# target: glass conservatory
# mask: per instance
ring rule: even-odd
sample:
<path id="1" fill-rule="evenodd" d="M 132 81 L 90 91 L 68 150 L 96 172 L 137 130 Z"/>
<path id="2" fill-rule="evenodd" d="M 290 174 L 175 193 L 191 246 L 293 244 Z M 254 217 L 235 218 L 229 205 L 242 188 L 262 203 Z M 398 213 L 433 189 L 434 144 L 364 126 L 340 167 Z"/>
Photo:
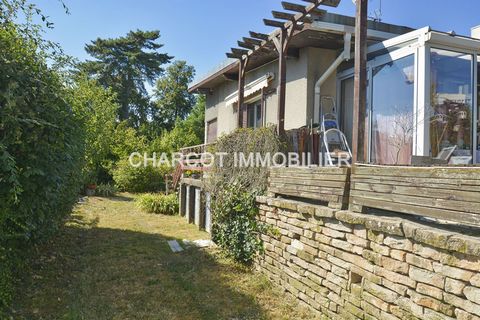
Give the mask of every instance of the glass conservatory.
<path id="1" fill-rule="evenodd" d="M 480 40 L 472 38 L 434 31 L 429 28 L 423 28 L 369 47 L 367 116 L 366 123 L 368 135 L 369 162 L 379 164 L 410 164 L 413 156 L 425 156 L 448 161 L 451 164 L 465 164 L 480 163 L 479 110 L 478 90 L 480 85 L 477 75 L 479 70 Z M 338 104 L 342 128 L 350 142 L 353 104 L 353 69 L 349 69 L 338 74 Z"/>

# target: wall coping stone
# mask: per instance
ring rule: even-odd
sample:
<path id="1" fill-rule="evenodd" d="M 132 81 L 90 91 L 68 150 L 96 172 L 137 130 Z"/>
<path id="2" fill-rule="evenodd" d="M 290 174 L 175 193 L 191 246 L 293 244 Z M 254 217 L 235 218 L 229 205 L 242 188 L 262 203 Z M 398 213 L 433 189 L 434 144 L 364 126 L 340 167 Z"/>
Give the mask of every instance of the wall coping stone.
<path id="1" fill-rule="evenodd" d="M 337 210 L 324 206 L 311 204 L 304 202 L 295 200 L 276 198 L 265 196 L 260 196 L 256 198 L 258 203 L 265 204 L 282 209 L 296 211 L 298 207 L 303 213 L 308 214 L 315 211 L 315 216 L 332 218 L 334 217 L 340 221 L 356 225 L 363 225 L 368 229 L 392 235 L 405 237 L 419 243 L 425 244 L 433 247 L 480 257 L 480 234 L 478 237 L 465 235 L 455 232 L 445 230 L 399 217 L 385 216 L 358 213 L 346 210 Z"/>

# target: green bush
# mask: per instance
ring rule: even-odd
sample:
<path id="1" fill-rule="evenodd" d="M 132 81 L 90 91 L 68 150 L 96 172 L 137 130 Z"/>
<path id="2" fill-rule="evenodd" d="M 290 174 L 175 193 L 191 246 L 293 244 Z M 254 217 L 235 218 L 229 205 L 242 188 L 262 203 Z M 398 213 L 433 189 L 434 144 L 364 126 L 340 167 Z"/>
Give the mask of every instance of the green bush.
<path id="1" fill-rule="evenodd" d="M 110 197 L 114 196 L 117 192 L 117 188 L 113 185 L 109 184 L 99 184 L 96 188 L 95 192 L 97 193 L 95 194 L 101 197 Z"/>
<path id="2" fill-rule="evenodd" d="M 253 192 L 239 191 L 240 184 L 233 183 L 216 195 L 223 201 L 214 201 L 212 208 L 215 217 L 212 226 L 212 240 L 223 249 L 225 253 L 236 261 L 247 264 L 253 260 L 257 252 L 262 251 L 262 243 L 259 237 L 259 233 L 265 227 L 257 222 L 256 217 L 258 213 L 258 209 L 255 201 L 257 193 Z"/>
<path id="3" fill-rule="evenodd" d="M 163 194 L 144 194 L 137 197 L 136 202 L 139 207 L 144 211 L 150 213 L 170 215 L 176 215 L 178 212 L 178 199 L 176 194 L 171 194 L 167 195 Z"/>
<path id="4" fill-rule="evenodd" d="M 262 243 L 258 237 L 259 233 L 265 231 L 263 225 L 258 223 L 256 219 L 257 211 L 255 200 L 256 196 L 264 193 L 267 187 L 268 173 L 268 167 L 241 167 L 235 166 L 233 153 L 242 152 L 247 154 L 251 152 L 263 155 L 267 153 L 273 154 L 284 151 L 286 147 L 277 134 L 274 127 L 268 127 L 257 129 L 240 129 L 218 139 L 216 144 L 211 151 L 229 154 L 223 158 L 223 165 L 219 166 L 218 157 L 210 173 L 210 177 L 206 182 L 206 190 L 211 194 L 212 230 L 212 237 L 215 243 L 221 247 L 227 255 L 239 262 L 248 264 L 252 262 L 256 253 L 262 249 Z"/>
<path id="5" fill-rule="evenodd" d="M 81 117 L 69 103 L 72 91 L 66 88 L 63 79 L 59 74 L 48 67 L 44 54 L 38 46 L 38 42 L 29 37 L 20 35 L 15 26 L 3 22 L 0 31 L 0 311 L 10 304 L 13 280 L 22 269 L 21 265 L 36 244 L 46 239 L 56 231 L 77 201 L 80 188 L 84 154 L 84 125 Z"/>
<path id="6" fill-rule="evenodd" d="M 115 169 L 113 171 L 113 178 L 115 182 L 115 186 L 121 191 L 134 192 L 155 192 L 165 190 L 165 184 L 164 177 L 168 170 L 164 168 L 160 168 L 149 166 L 144 167 L 143 165 L 137 168 L 133 167 L 129 162 L 127 158 L 118 162 Z"/>

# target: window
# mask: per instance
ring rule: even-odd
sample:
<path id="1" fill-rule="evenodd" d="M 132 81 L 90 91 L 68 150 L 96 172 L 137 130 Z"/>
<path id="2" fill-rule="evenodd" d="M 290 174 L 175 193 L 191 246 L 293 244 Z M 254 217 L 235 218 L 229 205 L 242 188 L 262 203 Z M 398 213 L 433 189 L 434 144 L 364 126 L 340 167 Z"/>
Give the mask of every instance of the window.
<path id="1" fill-rule="evenodd" d="M 473 59 L 472 55 L 437 49 L 431 49 L 431 107 L 429 112 L 430 120 L 430 138 L 431 154 L 434 158 L 445 149 L 455 147 L 454 156 L 468 157 L 472 157 L 473 142 L 472 119 L 472 114 L 473 110 L 472 105 L 472 63 Z"/>
<path id="2" fill-rule="evenodd" d="M 351 147 L 352 143 L 353 118 L 354 91 L 354 78 L 348 78 L 341 81 L 341 103 L 340 107 L 341 117 L 341 128 L 346 137 L 348 142 Z"/>
<path id="3" fill-rule="evenodd" d="M 262 106 L 261 101 L 257 101 L 255 102 L 247 105 L 247 126 L 250 128 L 258 128 L 262 126 Z"/>
<path id="4" fill-rule="evenodd" d="M 207 143 L 211 143 L 215 141 L 217 137 L 217 119 L 213 119 L 213 120 L 207 122 Z"/>
<path id="5" fill-rule="evenodd" d="M 371 159 L 373 163 L 380 164 L 410 164 L 411 160 L 413 145 L 413 136 L 415 127 L 413 114 L 414 106 L 414 90 L 415 82 L 414 63 L 415 59 L 413 54 L 374 68 L 373 69 L 371 116 Z"/>

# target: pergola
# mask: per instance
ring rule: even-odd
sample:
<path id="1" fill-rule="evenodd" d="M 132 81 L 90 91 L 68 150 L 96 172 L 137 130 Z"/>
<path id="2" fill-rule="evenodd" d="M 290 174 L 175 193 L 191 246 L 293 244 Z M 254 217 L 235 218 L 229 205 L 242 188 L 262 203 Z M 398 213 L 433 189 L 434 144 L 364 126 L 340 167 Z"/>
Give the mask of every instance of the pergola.
<path id="1" fill-rule="evenodd" d="M 314 17 L 322 17 L 327 11 L 318 8 L 321 6 L 337 7 L 341 0 L 302 0 L 310 4 L 304 5 L 282 1 L 283 9 L 291 12 L 272 11 L 273 19 L 264 19 L 265 25 L 277 28 L 270 35 L 253 31 L 249 31 L 250 37 L 244 37 L 238 44 L 239 48 L 231 48 L 231 52 L 226 53 L 227 57 L 239 60 L 238 67 L 238 109 L 237 116 L 238 126 L 242 127 L 246 121 L 243 117 L 245 107 L 244 102 L 245 74 L 250 61 L 264 55 L 271 55 L 274 51 L 278 56 L 278 74 L 279 78 L 278 95 L 278 134 L 284 134 L 286 86 L 286 73 L 289 44 L 294 34 L 302 30 L 306 23 L 311 23 Z M 354 130 L 353 145 L 354 161 L 364 161 L 364 140 L 366 105 L 366 91 L 367 81 L 366 77 L 367 45 L 367 6 L 368 0 L 356 0 L 357 8 L 355 38 L 360 41 L 355 41 L 355 77 Z"/>

